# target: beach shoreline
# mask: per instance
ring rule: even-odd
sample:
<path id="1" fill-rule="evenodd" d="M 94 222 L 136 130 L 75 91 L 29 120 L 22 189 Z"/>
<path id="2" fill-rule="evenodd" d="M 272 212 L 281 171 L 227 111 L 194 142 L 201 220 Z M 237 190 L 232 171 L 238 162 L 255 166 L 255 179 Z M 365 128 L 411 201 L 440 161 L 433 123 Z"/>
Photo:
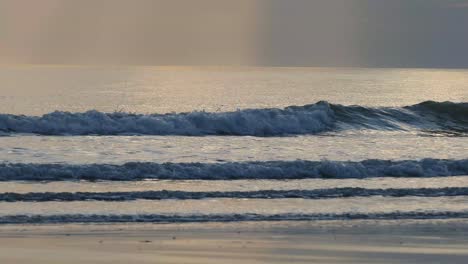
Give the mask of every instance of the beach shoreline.
<path id="1" fill-rule="evenodd" d="M 465 263 L 468 256 L 468 219 L 445 219 L 441 220 L 380 220 L 281 222 L 204 223 L 164 224 L 83 224 L 49 225 L 0 225 L 0 262 L 6 263 L 221 263 L 272 263 Z"/>

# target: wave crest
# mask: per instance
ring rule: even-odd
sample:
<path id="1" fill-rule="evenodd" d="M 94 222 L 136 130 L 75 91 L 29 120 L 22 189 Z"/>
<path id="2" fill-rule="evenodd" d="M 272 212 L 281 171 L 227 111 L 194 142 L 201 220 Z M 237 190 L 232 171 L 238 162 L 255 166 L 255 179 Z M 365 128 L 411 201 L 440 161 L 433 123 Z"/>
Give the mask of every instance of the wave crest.
<path id="1" fill-rule="evenodd" d="M 169 114 L 152 114 L 148 115 L 123 113 L 104 113 L 93 110 L 82 113 L 74 113 L 57 111 L 40 117 L 9 115 L 4 114 L 0 115 L 0 130 L 12 133 L 31 133 L 45 135 L 108 135 L 131 134 L 156 135 L 183 135 L 192 136 L 213 135 L 270 136 L 292 134 L 312 134 L 328 130 L 332 127 L 334 122 L 333 113 L 327 103 L 320 103 L 301 107 L 288 107 L 284 109 L 254 109 L 240 110 L 233 112 L 214 113 L 194 111 L 189 113 Z"/>

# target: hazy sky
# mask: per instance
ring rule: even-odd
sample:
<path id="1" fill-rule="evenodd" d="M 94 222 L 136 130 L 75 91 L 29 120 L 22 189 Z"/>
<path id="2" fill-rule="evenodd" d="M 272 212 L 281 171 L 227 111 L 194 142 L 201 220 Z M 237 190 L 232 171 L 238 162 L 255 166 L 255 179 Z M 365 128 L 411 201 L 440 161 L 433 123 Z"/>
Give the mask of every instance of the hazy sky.
<path id="1" fill-rule="evenodd" d="M 228 65 L 302 66 L 356 66 L 379 67 L 468 67 L 468 0 L 0 0 L 0 63 L 127 64 L 168 65 L 191 65 L 195 64 Z"/>

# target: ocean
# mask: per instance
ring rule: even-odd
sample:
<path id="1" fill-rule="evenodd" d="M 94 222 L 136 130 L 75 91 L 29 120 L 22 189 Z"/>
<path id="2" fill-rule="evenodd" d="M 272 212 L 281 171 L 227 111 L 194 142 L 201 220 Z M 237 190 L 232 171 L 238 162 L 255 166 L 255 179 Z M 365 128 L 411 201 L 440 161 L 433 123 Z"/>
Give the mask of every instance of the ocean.
<path id="1" fill-rule="evenodd" d="M 25 66 L 0 66 L 0 224 L 153 222 L 158 223 L 256 221 L 356 220 L 468 218 L 468 70 L 442 69 L 283 68 L 195 67 Z"/>

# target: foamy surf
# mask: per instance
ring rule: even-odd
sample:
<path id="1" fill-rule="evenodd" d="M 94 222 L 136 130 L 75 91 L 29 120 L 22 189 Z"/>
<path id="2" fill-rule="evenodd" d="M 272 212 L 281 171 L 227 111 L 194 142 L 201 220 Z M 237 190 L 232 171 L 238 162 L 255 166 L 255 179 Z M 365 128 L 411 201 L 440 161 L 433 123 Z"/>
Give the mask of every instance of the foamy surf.
<path id="1" fill-rule="evenodd" d="M 308 161 L 298 160 L 294 161 L 238 162 L 208 163 L 164 163 L 142 162 L 130 162 L 122 165 L 108 164 L 85 164 L 81 165 L 63 164 L 8 163 L 0 164 L 0 181 L 50 181 L 83 180 L 132 181 L 150 179 L 191 180 L 195 179 L 206 180 L 270 179 L 282 180 L 289 179 L 325 178 L 361 178 L 384 177 L 427 177 L 468 175 L 468 159 L 456 160 L 432 159 L 394 161 L 390 160 L 375 160 L 371 159 L 358 162 L 326 161 Z"/>
<path id="2" fill-rule="evenodd" d="M 261 214 L 214 214 L 180 215 L 151 214 L 137 215 L 97 215 L 75 214 L 53 215 L 12 215 L 0 216 L 0 224 L 43 224 L 66 223 L 185 223 L 218 222 L 275 221 L 313 221 L 336 220 L 400 220 L 423 219 L 464 219 L 468 218 L 468 212 L 464 211 L 459 212 L 447 211 L 442 211 L 438 212 L 404 212 L 374 213 L 364 214 L 360 213 L 326 214 L 271 214 L 267 215 Z"/>
<path id="3" fill-rule="evenodd" d="M 329 199 L 353 197 L 369 197 L 373 196 L 392 197 L 441 197 L 468 196 L 468 187 L 456 187 L 452 188 L 427 188 L 377 189 L 355 188 L 339 188 L 308 190 L 275 190 L 224 192 L 201 192 L 169 191 L 165 190 L 161 191 L 121 192 L 73 192 L 15 193 L 0 193 L 0 202 L 43 202 L 60 201 L 64 202 L 79 201 L 114 201 L 155 200 L 165 200 L 169 199 L 178 200 L 194 200 L 220 198 L 245 199 L 289 199 L 293 198 L 306 199 Z"/>

